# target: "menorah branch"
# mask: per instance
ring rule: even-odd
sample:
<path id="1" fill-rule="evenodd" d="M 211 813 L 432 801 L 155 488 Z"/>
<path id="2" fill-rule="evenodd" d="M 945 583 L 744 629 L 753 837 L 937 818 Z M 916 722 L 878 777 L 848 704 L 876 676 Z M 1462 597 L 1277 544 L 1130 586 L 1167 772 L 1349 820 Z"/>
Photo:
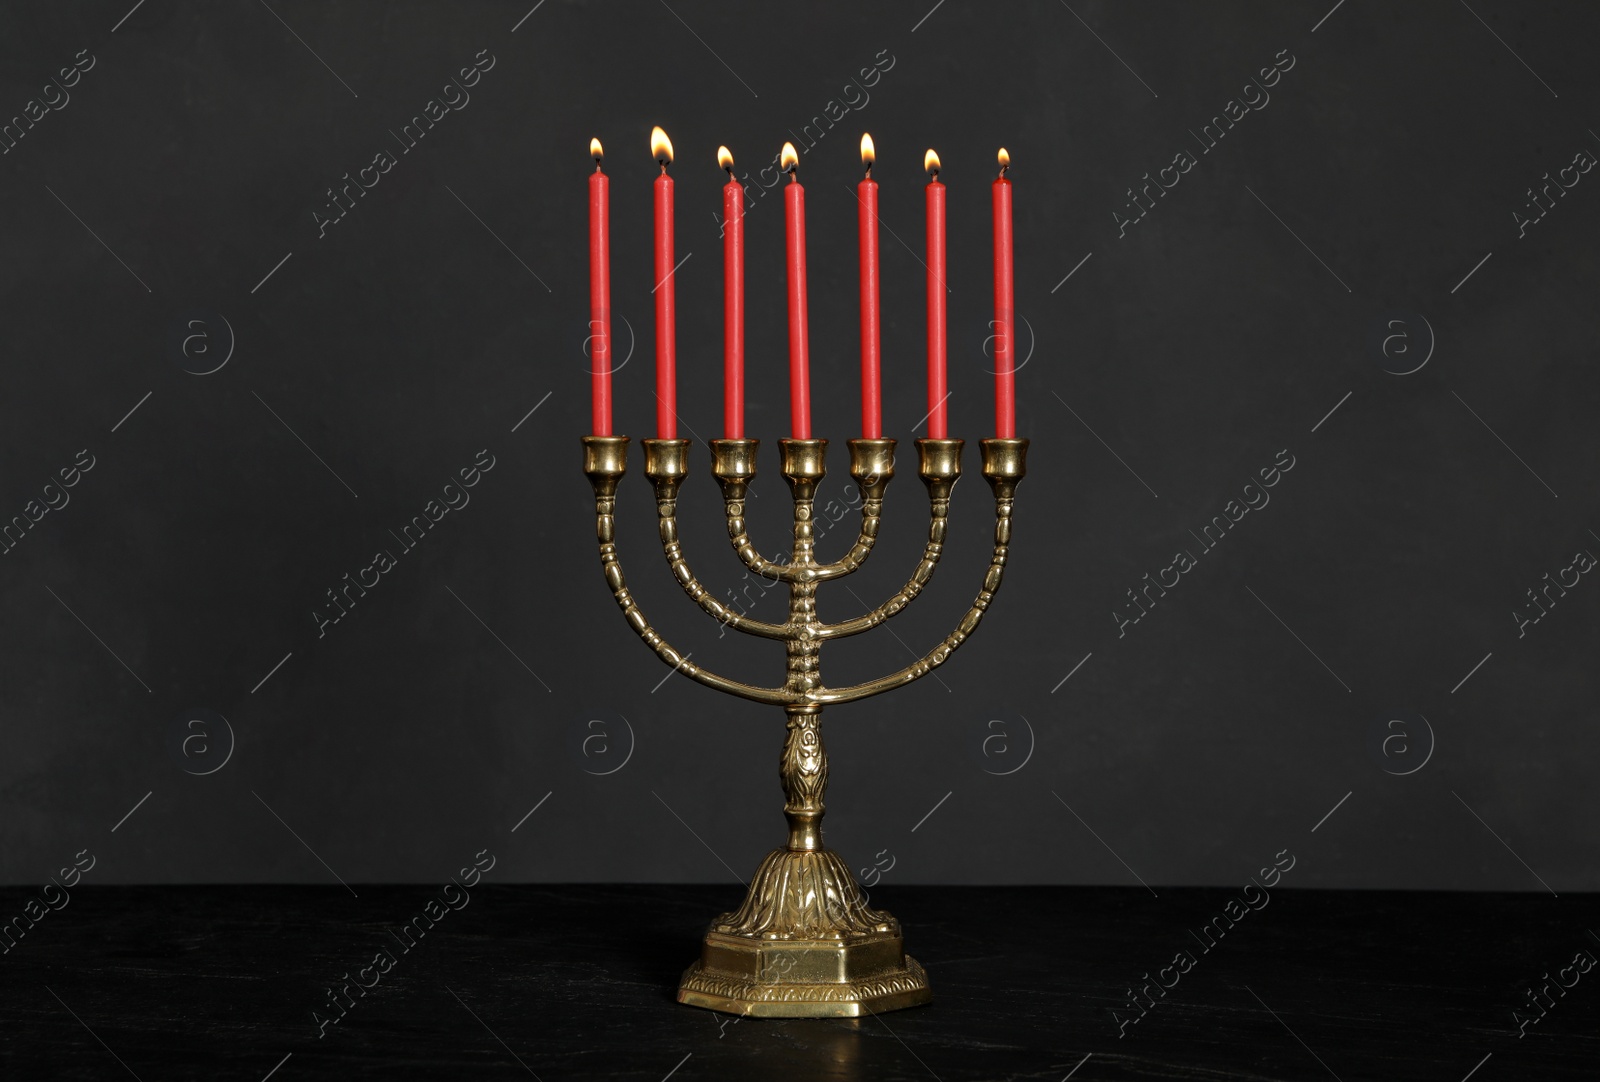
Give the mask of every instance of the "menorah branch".
<path id="1" fill-rule="evenodd" d="M 814 580 L 819 582 L 844 577 L 860 569 L 872 552 L 878 537 L 883 502 L 888 483 L 893 479 L 896 441 L 892 439 L 853 439 L 848 441 L 851 455 L 850 473 L 862 495 L 862 519 L 857 540 L 850 550 L 839 560 L 815 567 Z"/>
<path id="2" fill-rule="evenodd" d="M 866 614 L 847 620 L 818 627 L 817 634 L 824 639 L 844 638 L 870 630 L 904 609 L 931 581 L 943 551 L 951 493 L 960 473 L 960 459 L 964 441 L 948 439 L 918 439 L 920 462 L 919 474 L 928 490 L 930 501 L 930 520 L 929 533 L 922 558 L 905 585 L 887 600 Z"/>
<path id="3" fill-rule="evenodd" d="M 841 689 L 817 689 L 811 700 L 825 704 L 857 701 L 913 682 L 945 662 L 971 635 L 1000 587 L 1008 558 L 1015 489 L 1025 473 L 1027 439 L 986 439 L 981 442 L 984 475 L 994 492 L 996 507 L 993 553 L 982 589 L 955 629 L 931 651 L 910 666 L 876 680 Z"/>
<path id="4" fill-rule="evenodd" d="M 645 472 L 654 484 L 658 509 L 659 531 L 664 553 L 674 575 L 686 592 L 703 610 L 721 623 L 747 634 L 772 639 L 783 639 L 789 636 L 788 626 L 751 619 L 729 609 L 716 600 L 694 575 L 683 554 L 677 527 L 676 512 L 678 491 L 688 471 L 687 456 L 691 441 L 684 439 L 644 439 Z"/>
<path id="5" fill-rule="evenodd" d="M 665 663 L 692 679 L 717 690 L 762 703 L 786 704 L 796 700 L 787 688 L 761 688 L 725 678 L 695 664 L 669 644 L 652 626 L 627 587 L 615 544 L 615 500 L 618 483 L 626 471 L 627 436 L 584 436 L 584 468 L 595 491 L 596 530 L 603 570 L 608 585 L 629 624 Z"/>
<path id="6" fill-rule="evenodd" d="M 756 474 L 756 454 L 760 444 L 758 439 L 720 439 L 711 441 L 714 473 L 722 487 L 728 536 L 732 547 L 749 570 L 769 581 L 791 583 L 797 581 L 796 569 L 763 558 L 749 537 L 744 516 L 749 484 Z"/>

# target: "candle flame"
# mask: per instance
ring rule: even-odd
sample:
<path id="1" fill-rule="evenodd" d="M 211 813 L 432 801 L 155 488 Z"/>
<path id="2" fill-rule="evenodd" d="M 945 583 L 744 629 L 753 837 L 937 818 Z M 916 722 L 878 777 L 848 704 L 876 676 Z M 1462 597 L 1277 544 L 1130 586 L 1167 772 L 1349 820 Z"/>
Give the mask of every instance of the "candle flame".
<path id="1" fill-rule="evenodd" d="M 670 140 L 661 127 L 656 126 L 652 128 L 651 139 L 651 148 L 652 156 L 663 165 L 673 162 L 673 148 Z"/>
<path id="2" fill-rule="evenodd" d="M 602 144 L 598 138 L 592 138 L 590 145 L 590 153 L 592 158 L 597 162 L 602 161 L 604 154 Z"/>
<path id="3" fill-rule="evenodd" d="M 861 139 L 860 148 L 861 162 L 869 168 L 875 163 L 875 147 L 874 142 L 870 134 L 864 133 Z"/>
<path id="4" fill-rule="evenodd" d="M 734 159 L 730 150 L 725 146 L 719 146 L 717 153 L 717 159 L 721 168 L 731 173 L 734 165 Z"/>
<path id="5" fill-rule="evenodd" d="M 1010 157 L 1008 151 L 1003 147 L 998 150 L 997 156 L 997 160 L 1002 176 L 1010 166 Z"/>
<path id="6" fill-rule="evenodd" d="M 798 161 L 798 153 L 791 142 L 784 142 L 780 157 L 780 163 L 782 171 L 787 172 L 797 171 Z"/>
<path id="7" fill-rule="evenodd" d="M 936 177 L 940 171 L 941 165 L 939 157 L 935 151 L 930 148 L 925 155 L 925 171 Z"/>

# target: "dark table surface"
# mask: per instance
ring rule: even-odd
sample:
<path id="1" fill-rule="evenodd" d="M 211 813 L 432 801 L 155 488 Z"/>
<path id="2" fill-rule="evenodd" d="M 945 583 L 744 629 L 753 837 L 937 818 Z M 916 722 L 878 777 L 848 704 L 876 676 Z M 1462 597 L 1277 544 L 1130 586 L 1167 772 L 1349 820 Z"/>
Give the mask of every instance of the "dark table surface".
<path id="1" fill-rule="evenodd" d="M 1197 935 L 1241 892 L 1211 889 L 883 887 L 872 898 L 902 918 L 910 952 L 927 966 L 937 999 L 931 1006 L 856 1020 L 741 1020 L 675 1004 L 673 990 L 710 916 L 740 900 L 738 887 L 482 885 L 407 952 L 393 934 L 441 892 L 416 886 L 294 887 L 79 887 L 0 959 L 0 1079 L 187 1079 L 456 1078 L 790 1079 L 1261 1079 L 1504 1080 L 1600 1077 L 1600 968 L 1584 977 L 1571 963 L 1581 953 L 1600 959 L 1595 896 L 1274 890 L 1207 951 Z M 397 960 L 363 996 L 354 979 L 385 946 Z M 39 892 L 0 890 L 7 921 Z M 348 979 L 355 1002 L 339 1015 L 326 990 Z M 1149 984 L 1154 1006 L 1129 1006 L 1130 986 Z M 1549 985 L 1549 1002 L 1535 1009 L 1526 993 Z M 1169 966 L 1180 950 L 1190 953 L 1186 974 Z M 320 1036 L 314 1012 L 336 1021 Z"/>

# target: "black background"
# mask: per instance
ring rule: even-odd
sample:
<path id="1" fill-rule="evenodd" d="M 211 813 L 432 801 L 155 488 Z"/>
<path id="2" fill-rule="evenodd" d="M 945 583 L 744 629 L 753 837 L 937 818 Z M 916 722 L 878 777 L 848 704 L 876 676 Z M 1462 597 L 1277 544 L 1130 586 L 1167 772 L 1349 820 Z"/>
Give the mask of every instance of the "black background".
<path id="1" fill-rule="evenodd" d="M 1018 305 L 1034 341 L 1019 380 L 1019 433 L 1033 440 L 1006 586 L 980 632 L 949 664 L 907 690 L 828 713 L 830 842 L 871 882 L 1237 884 L 1285 847 L 1300 855 L 1293 886 L 1595 890 L 1593 606 L 1587 577 L 1521 637 L 1512 611 L 1597 539 L 1592 237 L 1600 205 L 1589 173 L 1521 238 L 1512 213 L 1580 150 L 1596 156 L 1595 10 L 1580 4 L 1097 4 L 580 4 L 237 4 L 184 7 L 151 3 L 10 6 L 0 17 L 0 114 L 14 115 L 82 48 L 95 66 L 0 162 L 5 223 L 1 518 L 17 515 L 82 448 L 96 464 L 0 563 L 6 678 L 0 682 L 0 879 L 37 884 L 86 847 L 99 859 L 88 881 L 443 881 L 482 847 L 499 855 L 495 880 L 734 880 L 783 837 L 776 773 L 782 716 L 672 677 L 622 623 L 599 575 L 578 439 L 587 429 L 585 184 L 590 136 L 605 140 L 613 201 L 613 308 L 639 338 L 617 381 L 618 431 L 651 435 L 650 125 L 676 142 L 681 434 L 721 435 L 720 142 L 752 173 L 831 102 L 859 102 L 801 160 L 808 201 L 815 431 L 836 441 L 823 499 L 847 500 L 843 439 L 858 434 L 855 187 L 859 133 L 875 135 L 882 187 L 886 434 L 910 441 L 923 414 L 922 152 L 937 147 L 950 189 L 951 434 L 974 441 L 991 430 L 989 186 L 997 146 L 1010 148 L 1016 185 Z M 773 441 L 787 432 L 780 203 L 767 195 L 748 216 L 749 430 L 764 442 L 753 532 L 770 556 L 788 525 Z M 888 629 L 827 652 L 828 682 L 848 684 L 906 664 L 949 631 L 979 585 L 992 528 L 986 488 L 974 475 L 957 487 L 950 546 L 933 588 Z M 637 449 L 621 501 L 621 556 L 647 613 L 695 661 L 751 682 L 778 683 L 783 661 L 770 643 L 725 637 L 678 592 L 661 562 Z M 857 613 L 899 585 L 919 554 L 927 505 L 904 452 L 874 563 L 821 598 L 825 619 Z M 1282 450 L 1296 465 L 1150 613 L 1120 633 L 1114 613 Z M 741 584 L 699 442 L 681 511 L 690 560 L 718 593 Z M 495 60 L 468 102 L 405 155 L 391 137 L 483 49 Z M 484 448 L 496 465 L 414 553 L 390 538 Z M 1285 49 L 1294 66 L 1209 154 L 1193 136 Z M 320 638 L 312 613 L 381 548 L 398 567 Z M 399 161 L 323 238 L 326 191 L 383 149 Z M 216 350 L 231 326 L 235 352 L 213 375 L 185 372 L 171 342 L 197 310 Z M 1183 150 L 1198 163 L 1121 237 L 1128 193 Z M 1424 368 L 1401 377 L 1374 343 L 1399 329 Z M 844 89 L 878 58 L 886 69 L 866 91 Z M 848 518 L 820 546 L 837 555 L 853 532 Z"/>

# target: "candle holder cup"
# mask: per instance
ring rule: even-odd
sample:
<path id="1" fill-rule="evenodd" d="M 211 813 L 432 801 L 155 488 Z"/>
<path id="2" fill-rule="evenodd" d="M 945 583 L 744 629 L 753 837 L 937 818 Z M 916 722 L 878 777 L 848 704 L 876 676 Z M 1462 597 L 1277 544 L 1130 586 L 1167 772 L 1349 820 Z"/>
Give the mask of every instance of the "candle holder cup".
<path id="1" fill-rule="evenodd" d="M 794 499 L 791 559 L 784 564 L 762 558 L 746 531 L 745 500 L 756 471 L 758 439 L 712 440 L 712 472 L 721 487 L 730 542 L 747 569 L 789 587 L 788 617 L 782 624 L 754 620 L 719 603 L 692 573 L 682 551 L 677 526 L 677 494 L 689 470 L 690 440 L 643 439 L 645 471 L 654 488 L 662 550 L 676 580 L 706 614 L 738 631 L 785 644 L 788 677 L 781 687 L 764 688 L 720 676 L 682 655 L 651 625 L 626 585 L 615 542 L 616 496 L 627 466 L 627 436 L 584 436 L 584 469 L 594 488 L 599 549 L 604 576 L 628 623 L 665 663 L 701 684 L 751 701 L 783 707 L 788 731 L 778 766 L 789 839 L 765 858 L 750 881 L 743 905 L 712 920 L 699 958 L 683 973 L 677 997 L 680 1002 L 739 1015 L 770 1017 L 857 1016 L 929 1003 L 931 994 L 925 970 L 905 952 L 899 921 L 869 904 L 846 863 L 821 842 L 827 762 L 819 724 L 824 706 L 861 700 L 911 683 L 945 662 L 972 634 L 998 590 L 1008 558 L 1015 491 L 1025 472 L 1028 439 L 982 439 L 982 472 L 993 492 L 996 516 L 993 553 L 979 593 L 954 630 L 915 663 L 872 681 L 833 689 L 820 682 L 822 644 L 870 630 L 906 609 L 930 582 L 943 554 L 952 489 L 959 477 L 962 439 L 918 439 L 919 474 L 928 491 L 932 513 L 922 558 L 902 588 L 869 613 L 829 625 L 817 619 L 817 586 L 849 575 L 863 567 L 877 541 L 886 489 L 894 474 L 896 440 L 850 439 L 850 472 L 863 493 L 858 537 L 844 557 L 827 564 L 815 560 L 812 503 L 825 470 L 826 439 L 781 439 L 781 470 Z"/>

